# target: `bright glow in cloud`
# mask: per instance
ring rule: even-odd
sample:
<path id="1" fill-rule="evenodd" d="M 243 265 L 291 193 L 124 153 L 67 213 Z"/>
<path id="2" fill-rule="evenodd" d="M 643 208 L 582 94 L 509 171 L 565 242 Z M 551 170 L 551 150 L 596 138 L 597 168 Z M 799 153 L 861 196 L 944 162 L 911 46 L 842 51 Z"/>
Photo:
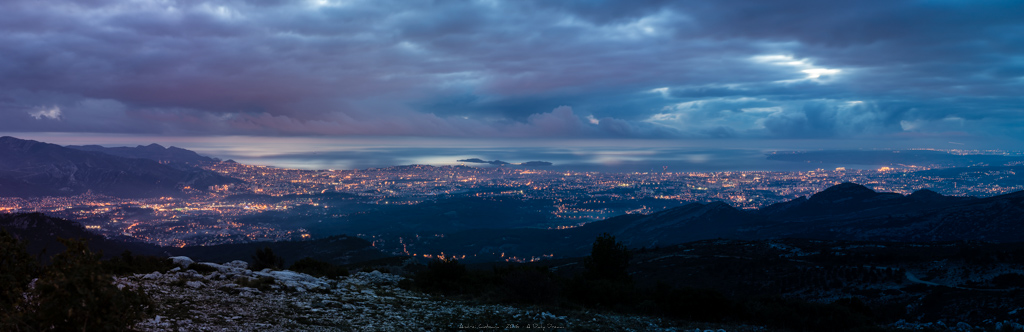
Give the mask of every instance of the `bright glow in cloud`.
<path id="1" fill-rule="evenodd" d="M 506 138 L 556 137 L 595 138 L 854 138 L 866 136 L 905 135 L 907 130 L 927 135 L 957 132 L 978 136 L 1022 139 L 1024 122 L 1020 48 L 1024 41 L 1021 1 L 957 3 L 926 1 L 825 2 L 801 1 L 766 4 L 755 0 L 720 2 L 658 1 L 601 1 L 487 0 L 467 1 L 323 0 L 147 0 L 51 1 L 0 0 L 0 67 L 0 114 L 15 114 L 0 121 L 0 130 L 36 132 L 158 133 L 162 135 L 286 135 Z"/>
<path id="2" fill-rule="evenodd" d="M 657 88 L 649 90 L 649 92 L 654 93 L 660 94 L 663 97 L 668 98 L 669 96 L 669 89 L 666 87 L 660 87 L 662 88 Z"/>
<path id="3" fill-rule="evenodd" d="M 816 68 L 802 70 L 800 71 L 807 74 L 809 79 L 817 79 L 824 75 L 832 75 L 837 74 L 842 71 L 838 69 Z"/>
<path id="4" fill-rule="evenodd" d="M 807 76 L 801 79 L 785 80 L 779 82 L 795 82 L 805 80 L 812 80 L 817 81 L 824 76 L 828 77 L 841 73 L 842 69 L 834 69 L 814 66 L 810 60 L 806 59 L 796 59 L 789 55 L 762 55 L 752 57 L 751 60 L 758 63 L 764 63 L 779 66 L 793 67 Z"/>
<path id="5" fill-rule="evenodd" d="M 29 115 L 38 120 L 45 118 L 57 120 L 61 119 L 62 113 L 60 107 L 53 106 L 51 107 L 40 107 L 33 111 L 29 111 Z"/>

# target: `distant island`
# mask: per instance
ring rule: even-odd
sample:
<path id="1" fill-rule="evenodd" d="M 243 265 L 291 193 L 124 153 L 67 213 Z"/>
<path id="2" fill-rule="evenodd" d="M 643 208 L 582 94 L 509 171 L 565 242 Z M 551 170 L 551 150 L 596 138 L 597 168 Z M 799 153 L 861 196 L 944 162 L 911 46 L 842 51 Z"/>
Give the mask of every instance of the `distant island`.
<path id="1" fill-rule="evenodd" d="M 478 158 L 471 158 L 469 159 L 465 159 L 457 160 L 458 162 L 473 163 L 487 164 L 499 166 L 508 165 L 540 167 L 552 166 L 553 164 L 551 162 L 541 161 L 530 161 L 516 164 L 498 160 L 489 161 Z"/>

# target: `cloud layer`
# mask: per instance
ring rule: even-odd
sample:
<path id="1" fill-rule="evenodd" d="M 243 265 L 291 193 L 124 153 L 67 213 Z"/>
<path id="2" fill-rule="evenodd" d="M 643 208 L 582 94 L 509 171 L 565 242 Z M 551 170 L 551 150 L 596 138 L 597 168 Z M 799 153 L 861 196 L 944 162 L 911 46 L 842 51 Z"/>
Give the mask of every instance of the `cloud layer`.
<path id="1" fill-rule="evenodd" d="M 1024 17 L 1024 1 L 783 1 L 742 0 L 708 1 L 556 1 L 226 0 L 126 0 L 54 1 L 7 0 L 0 7 L 0 87 L 0 131 L 155 133 L 169 135 L 264 135 L 630 138 L 848 138 L 893 136 L 1024 138 Z"/>

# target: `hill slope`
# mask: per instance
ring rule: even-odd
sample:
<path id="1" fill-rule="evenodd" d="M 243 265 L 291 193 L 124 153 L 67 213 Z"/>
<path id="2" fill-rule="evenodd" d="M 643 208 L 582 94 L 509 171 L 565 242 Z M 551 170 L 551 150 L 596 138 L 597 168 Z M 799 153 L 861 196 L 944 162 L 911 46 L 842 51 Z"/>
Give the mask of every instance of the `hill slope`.
<path id="1" fill-rule="evenodd" d="M 112 196 L 130 198 L 172 196 L 183 196 L 182 188 L 189 187 L 201 190 L 213 185 L 241 182 L 236 179 L 225 177 L 213 172 L 192 168 L 181 169 L 161 164 L 154 160 L 122 157 L 91 151 L 84 151 L 36 141 L 19 139 L 12 137 L 0 137 L 0 196 L 30 197 L 35 196 L 64 196 L 80 194 L 90 190 L 94 192 Z"/>
<path id="2" fill-rule="evenodd" d="M 976 240 L 998 242 L 1019 242 L 1024 231 L 1024 191 L 986 198 L 944 196 L 928 190 L 922 190 L 909 195 L 876 192 L 859 184 L 845 183 L 829 188 L 808 198 L 803 197 L 752 211 L 739 210 L 721 202 L 690 204 L 646 215 L 625 215 L 587 224 L 577 228 L 557 230 L 527 229 L 505 230 L 477 230 L 448 234 L 443 238 L 415 245 L 420 252 L 443 252 L 451 254 L 493 258 L 493 254 L 528 258 L 554 254 L 559 257 L 581 256 L 586 254 L 595 237 L 602 233 L 608 233 L 632 248 L 663 246 L 699 240 L 722 238 L 752 240 L 786 238 L 911 242 Z"/>
<path id="3" fill-rule="evenodd" d="M 208 163 L 220 161 L 218 159 L 200 155 L 196 152 L 172 146 L 166 148 L 156 143 L 144 146 L 142 144 L 135 147 L 105 147 L 97 145 L 69 145 L 65 147 L 83 151 L 99 152 L 120 157 L 147 159 L 174 165 L 196 165 L 202 163 Z"/>

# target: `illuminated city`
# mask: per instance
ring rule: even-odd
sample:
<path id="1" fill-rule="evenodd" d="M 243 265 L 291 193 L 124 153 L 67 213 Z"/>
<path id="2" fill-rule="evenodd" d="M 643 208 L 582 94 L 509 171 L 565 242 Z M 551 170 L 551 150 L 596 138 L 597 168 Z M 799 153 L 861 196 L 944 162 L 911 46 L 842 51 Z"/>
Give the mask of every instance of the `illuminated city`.
<path id="1" fill-rule="evenodd" d="M 1012 179 L 1017 174 L 1012 170 L 972 173 L 954 178 L 920 175 L 926 168 L 917 166 L 883 167 L 873 170 L 822 169 L 803 172 L 662 172 L 636 173 L 562 172 L 501 167 L 435 166 L 418 165 L 358 170 L 300 170 L 220 162 L 203 165 L 205 169 L 246 181 L 240 184 L 212 186 L 205 191 L 188 190 L 192 195 L 181 198 L 124 199 L 89 193 L 72 197 L 0 198 L 0 212 L 41 212 L 78 221 L 88 229 L 109 237 L 126 236 L 154 244 L 177 247 L 258 241 L 303 240 L 315 237 L 303 228 L 238 221 L 242 217 L 272 212 L 288 213 L 297 209 L 333 208 L 317 196 L 326 193 L 345 194 L 364 205 L 410 205 L 447 197 L 505 198 L 551 201 L 550 224 L 533 226 L 563 229 L 622 214 L 647 214 L 669 206 L 690 202 L 722 201 L 738 208 L 753 209 L 815 193 L 841 182 L 856 182 L 880 192 L 908 194 L 921 189 L 929 189 L 945 195 L 962 196 L 990 196 L 1024 189 L 1021 185 L 1001 186 L 1005 179 Z M 397 253 L 435 257 L 443 253 L 412 253 L 399 237 L 397 241 L 382 234 L 360 234 L 382 249 Z M 331 214 L 330 218 L 343 220 L 347 214 Z M 644 201 L 666 204 L 662 206 L 647 205 Z M 531 258 L 509 258 L 521 261 Z"/>

